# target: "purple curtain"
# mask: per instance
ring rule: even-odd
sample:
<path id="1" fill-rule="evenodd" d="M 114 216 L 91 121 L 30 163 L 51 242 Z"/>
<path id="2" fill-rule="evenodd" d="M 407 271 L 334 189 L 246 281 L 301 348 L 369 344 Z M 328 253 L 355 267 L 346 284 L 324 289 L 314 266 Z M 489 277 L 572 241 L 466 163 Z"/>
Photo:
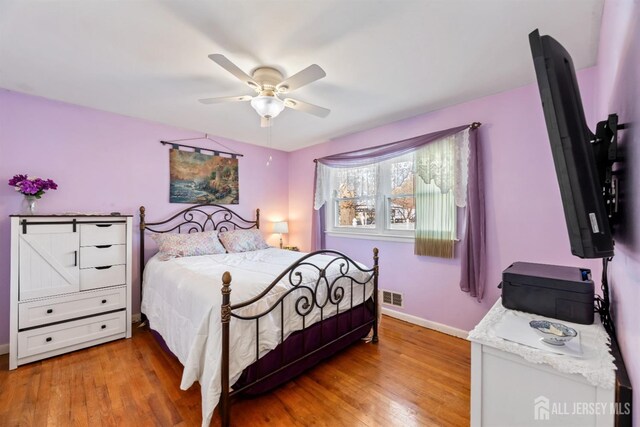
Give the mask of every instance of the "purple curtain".
<path id="1" fill-rule="evenodd" d="M 477 126 L 471 126 L 469 137 L 469 163 L 466 218 L 466 230 L 462 245 L 461 277 L 460 288 L 480 301 L 484 293 L 485 279 L 485 215 L 483 175 L 481 154 L 478 145 Z M 469 125 L 464 125 L 387 144 L 369 148 L 327 156 L 316 160 L 314 179 L 314 198 L 316 192 L 318 163 L 333 167 L 352 167 L 368 165 L 402 155 L 414 151 L 427 144 L 455 134 L 470 127 Z M 325 249 L 325 206 L 318 210 L 313 209 L 312 224 L 312 251 Z"/>
<path id="2" fill-rule="evenodd" d="M 386 160 L 395 157 L 414 151 L 423 146 L 434 141 L 453 135 L 469 127 L 469 125 L 464 125 L 453 128 L 411 138 L 400 141 L 374 147 L 348 152 L 333 155 L 317 159 L 317 162 L 333 167 L 352 167 L 363 166 Z"/>
<path id="3" fill-rule="evenodd" d="M 466 219 L 466 232 L 462 243 L 461 258 L 461 276 L 460 287 L 462 291 L 467 292 L 479 302 L 483 299 L 486 277 L 486 234 L 483 168 L 482 154 L 479 145 L 477 128 L 471 128 L 469 135 L 469 153 Z"/>

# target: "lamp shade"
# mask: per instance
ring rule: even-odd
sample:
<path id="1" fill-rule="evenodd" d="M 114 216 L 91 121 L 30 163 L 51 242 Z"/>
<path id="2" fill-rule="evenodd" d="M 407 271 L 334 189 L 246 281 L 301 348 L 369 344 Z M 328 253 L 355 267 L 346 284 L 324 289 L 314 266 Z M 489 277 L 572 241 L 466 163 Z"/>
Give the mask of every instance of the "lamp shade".
<path id="1" fill-rule="evenodd" d="M 260 116 L 267 118 L 273 118 L 279 115 L 284 108 L 284 102 L 275 96 L 265 96 L 262 95 L 254 97 L 251 101 L 251 105 L 256 111 Z"/>
<path id="2" fill-rule="evenodd" d="M 288 232 L 288 222 L 286 221 L 280 221 L 282 222 L 277 222 L 274 224 L 273 231 L 275 233 L 287 234 Z"/>

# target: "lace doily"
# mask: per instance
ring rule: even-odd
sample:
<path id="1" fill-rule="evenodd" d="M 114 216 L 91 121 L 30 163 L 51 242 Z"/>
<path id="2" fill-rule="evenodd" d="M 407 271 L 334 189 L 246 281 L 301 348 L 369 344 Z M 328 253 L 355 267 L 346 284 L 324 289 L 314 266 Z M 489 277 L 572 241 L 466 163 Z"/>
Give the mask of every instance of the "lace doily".
<path id="1" fill-rule="evenodd" d="M 592 325 L 571 325 L 580 333 L 584 358 L 577 358 L 551 353 L 502 339 L 495 334 L 495 326 L 508 311 L 502 305 L 500 298 L 493 307 L 482 320 L 469 334 L 468 339 L 507 352 L 521 356 L 530 363 L 541 364 L 548 364 L 560 372 L 571 374 L 578 374 L 584 376 L 590 384 L 607 389 L 613 389 L 615 382 L 615 371 L 614 358 L 609 351 L 610 338 L 598 318 Z M 545 319 L 544 317 L 527 313 L 512 311 L 520 316 L 524 316 L 532 319 Z"/>

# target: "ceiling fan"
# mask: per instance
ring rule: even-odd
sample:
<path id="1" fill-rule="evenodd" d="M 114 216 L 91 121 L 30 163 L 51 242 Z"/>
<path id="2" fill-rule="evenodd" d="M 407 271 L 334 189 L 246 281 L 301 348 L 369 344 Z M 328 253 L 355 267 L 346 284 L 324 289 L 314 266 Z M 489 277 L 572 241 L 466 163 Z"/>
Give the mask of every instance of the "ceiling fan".
<path id="1" fill-rule="evenodd" d="M 251 105 L 261 117 L 261 127 L 271 127 L 271 119 L 276 117 L 286 107 L 324 118 L 329 114 L 331 110 L 308 103 L 290 98 L 280 99 L 281 96 L 322 78 L 327 75 L 320 66 L 314 64 L 285 79 L 280 71 L 272 67 L 258 67 L 253 71 L 251 77 L 222 54 L 212 54 L 208 57 L 255 91 L 258 95 L 254 96 L 246 95 L 200 99 L 199 102 L 206 104 L 243 101 L 251 101 Z"/>

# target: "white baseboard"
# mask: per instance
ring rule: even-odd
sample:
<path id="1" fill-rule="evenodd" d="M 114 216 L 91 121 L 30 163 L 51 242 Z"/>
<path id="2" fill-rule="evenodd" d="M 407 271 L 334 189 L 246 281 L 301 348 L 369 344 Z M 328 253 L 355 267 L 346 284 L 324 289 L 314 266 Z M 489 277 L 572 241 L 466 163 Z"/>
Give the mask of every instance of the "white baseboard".
<path id="1" fill-rule="evenodd" d="M 0 355 L 8 354 L 9 352 L 9 343 L 4 343 L 6 344 L 0 344 Z"/>
<path id="2" fill-rule="evenodd" d="M 430 329 L 463 339 L 467 338 L 469 332 L 464 330 L 453 327 L 432 321 L 384 307 L 382 307 L 382 313 L 389 316 L 403 321 Z"/>

